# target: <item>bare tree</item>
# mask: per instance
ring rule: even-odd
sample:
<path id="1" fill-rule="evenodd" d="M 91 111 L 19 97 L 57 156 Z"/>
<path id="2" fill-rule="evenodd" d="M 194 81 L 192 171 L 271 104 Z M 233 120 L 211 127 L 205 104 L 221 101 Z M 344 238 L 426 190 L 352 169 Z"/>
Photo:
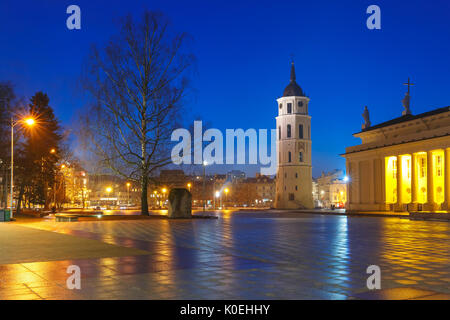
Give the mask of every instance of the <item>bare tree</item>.
<path id="1" fill-rule="evenodd" d="M 140 183 L 142 192 L 141 197 L 142 215 L 148 215 L 147 191 L 149 179 L 157 170 L 171 162 L 169 146 L 171 134 L 182 118 L 181 111 L 188 86 L 188 74 L 194 61 L 194 56 L 185 52 L 187 34 L 176 34 L 170 31 L 170 25 L 166 17 L 159 13 L 146 11 L 139 22 L 134 22 L 131 16 L 127 16 L 120 24 L 120 31 L 117 36 L 111 39 L 102 51 L 94 47 L 91 55 L 87 61 L 83 82 L 84 87 L 91 93 L 95 101 L 84 118 L 86 129 L 83 133 L 87 134 L 92 144 L 94 152 L 102 164 L 116 174 Z"/>

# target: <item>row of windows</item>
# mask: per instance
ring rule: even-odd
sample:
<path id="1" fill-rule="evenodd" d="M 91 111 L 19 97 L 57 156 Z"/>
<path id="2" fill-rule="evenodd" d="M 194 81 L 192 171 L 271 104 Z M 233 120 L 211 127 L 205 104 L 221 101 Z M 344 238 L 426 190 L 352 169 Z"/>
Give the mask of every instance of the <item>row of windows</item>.
<path id="1" fill-rule="evenodd" d="M 292 103 L 287 103 L 287 113 L 290 114 L 292 113 Z M 300 109 L 303 105 L 303 101 L 298 101 L 297 104 Z M 280 110 L 281 108 L 282 110 L 283 105 L 281 102 L 279 105 Z"/>
<path id="2" fill-rule="evenodd" d="M 299 152 L 298 158 L 300 163 L 304 161 L 303 152 Z M 288 162 L 291 163 L 292 161 L 292 154 L 289 150 L 288 155 Z M 280 154 L 280 163 L 281 161 L 281 152 Z"/>
<path id="3" fill-rule="evenodd" d="M 295 178 L 298 178 L 298 173 L 295 173 Z M 285 178 L 287 178 L 287 173 L 285 173 Z"/>
<path id="4" fill-rule="evenodd" d="M 298 137 L 299 139 L 303 139 L 304 137 L 304 129 L 302 124 L 299 124 L 298 133 Z M 290 124 L 288 124 L 287 127 L 287 135 L 286 133 L 287 138 L 291 138 L 292 136 L 292 129 Z M 281 140 L 281 126 L 279 126 L 278 129 L 279 136 L 279 140 Z M 309 126 L 308 128 L 308 134 L 309 132 Z"/>

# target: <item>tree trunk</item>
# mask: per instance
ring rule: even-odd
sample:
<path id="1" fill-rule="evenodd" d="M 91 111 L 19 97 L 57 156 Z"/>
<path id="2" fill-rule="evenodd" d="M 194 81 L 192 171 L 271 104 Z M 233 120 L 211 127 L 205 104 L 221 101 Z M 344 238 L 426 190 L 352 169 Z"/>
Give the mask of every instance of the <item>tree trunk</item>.
<path id="1" fill-rule="evenodd" d="M 49 210 L 50 200 L 49 202 L 50 198 L 48 195 L 48 182 L 46 181 L 44 181 L 44 207 L 43 209 L 48 211 Z"/>
<path id="2" fill-rule="evenodd" d="M 141 214 L 144 215 L 148 216 L 149 215 L 148 206 L 147 190 L 148 186 L 148 177 L 144 174 L 141 179 L 141 187 L 142 191 L 141 196 Z"/>
<path id="3" fill-rule="evenodd" d="M 24 188 L 23 184 L 21 184 L 18 197 L 17 199 L 16 214 L 20 214 L 21 206 L 22 201 L 24 192 Z"/>

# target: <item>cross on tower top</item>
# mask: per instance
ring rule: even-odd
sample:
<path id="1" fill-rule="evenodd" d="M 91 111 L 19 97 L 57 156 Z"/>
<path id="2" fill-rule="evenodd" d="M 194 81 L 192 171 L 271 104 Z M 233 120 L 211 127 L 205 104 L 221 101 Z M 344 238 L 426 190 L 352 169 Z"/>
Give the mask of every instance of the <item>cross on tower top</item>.
<path id="1" fill-rule="evenodd" d="M 408 91 L 407 91 L 409 95 L 410 91 L 410 86 L 414 85 L 414 84 L 410 82 L 410 78 L 408 76 L 408 82 L 403 84 L 408 86 Z"/>

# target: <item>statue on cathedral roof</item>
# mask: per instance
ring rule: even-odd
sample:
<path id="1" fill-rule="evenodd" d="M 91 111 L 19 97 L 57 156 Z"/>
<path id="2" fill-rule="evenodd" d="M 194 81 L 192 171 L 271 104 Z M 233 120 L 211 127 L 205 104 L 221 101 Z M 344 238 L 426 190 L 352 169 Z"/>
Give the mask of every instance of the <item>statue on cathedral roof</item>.
<path id="1" fill-rule="evenodd" d="M 370 127 L 371 125 L 369 111 L 367 106 L 365 106 L 364 111 L 362 115 L 364 119 L 364 124 L 362 125 L 362 129 L 366 129 Z"/>
<path id="2" fill-rule="evenodd" d="M 409 115 L 411 114 L 410 105 L 410 86 L 415 84 L 410 82 L 410 80 L 408 77 L 408 82 L 403 84 L 408 86 L 408 90 L 405 95 L 405 96 L 402 100 L 402 104 L 404 108 L 404 109 L 402 112 L 402 116 Z"/>

